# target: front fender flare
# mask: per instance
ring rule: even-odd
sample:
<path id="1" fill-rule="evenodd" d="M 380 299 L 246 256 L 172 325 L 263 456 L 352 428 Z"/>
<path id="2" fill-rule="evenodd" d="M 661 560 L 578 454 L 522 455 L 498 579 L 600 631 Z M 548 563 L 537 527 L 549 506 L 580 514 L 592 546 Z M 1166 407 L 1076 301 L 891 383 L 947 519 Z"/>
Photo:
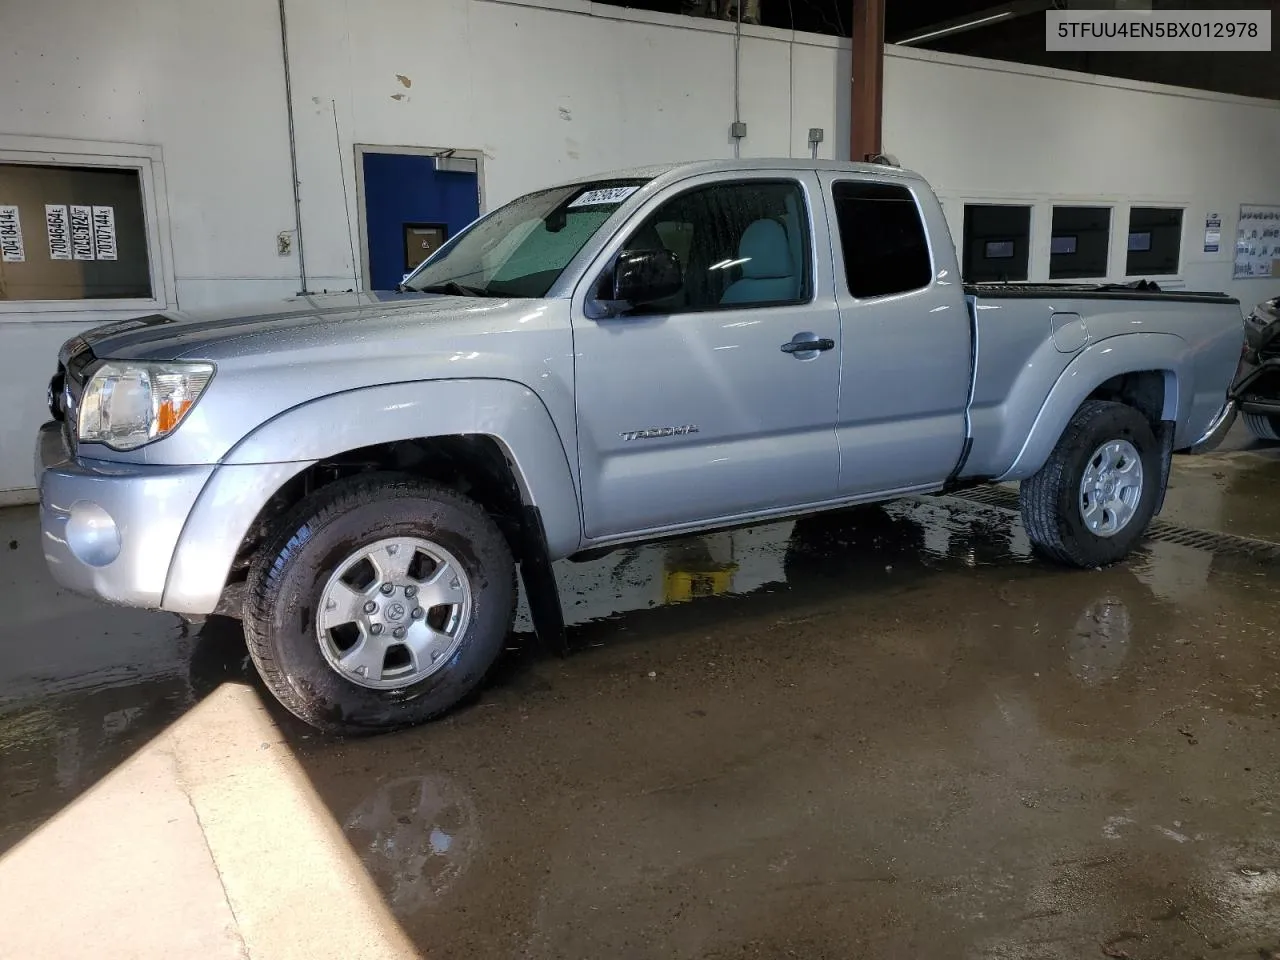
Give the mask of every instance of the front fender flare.
<path id="1" fill-rule="evenodd" d="M 476 434 L 492 437 L 505 451 L 526 502 L 538 506 L 546 526 L 552 556 L 568 555 L 579 547 L 581 529 L 577 493 L 565 448 L 552 417 L 538 395 L 522 383 L 495 379 L 464 379 L 408 382 L 356 389 L 312 400 L 275 417 L 242 439 L 223 460 L 228 464 L 319 460 L 366 446 L 421 437 Z"/>
<path id="2" fill-rule="evenodd" d="M 186 522 L 169 571 L 163 608 L 184 613 L 201 614 L 213 611 L 239 546 L 263 506 L 287 480 L 317 461 L 367 446 L 422 437 L 483 434 L 496 441 L 508 459 L 525 504 L 538 507 L 546 532 L 548 553 L 552 559 L 569 555 L 581 546 L 581 520 L 576 485 L 559 431 L 541 399 L 525 385 L 508 380 L 468 379 L 408 382 L 356 389 L 314 399 L 282 412 L 248 434 L 227 454 L 196 502 Z"/>
<path id="3" fill-rule="evenodd" d="M 1037 415 L 1019 453 L 997 481 L 1020 480 L 1032 476 L 1043 466 L 1064 432 L 1070 419 L 1094 390 L 1113 377 L 1127 373 L 1157 371 L 1165 374 L 1166 382 L 1162 419 L 1180 422 L 1186 417 L 1194 394 L 1186 341 L 1174 334 L 1152 333 L 1131 333 L 1111 337 L 1095 342 L 1079 353 L 1056 380 Z"/>

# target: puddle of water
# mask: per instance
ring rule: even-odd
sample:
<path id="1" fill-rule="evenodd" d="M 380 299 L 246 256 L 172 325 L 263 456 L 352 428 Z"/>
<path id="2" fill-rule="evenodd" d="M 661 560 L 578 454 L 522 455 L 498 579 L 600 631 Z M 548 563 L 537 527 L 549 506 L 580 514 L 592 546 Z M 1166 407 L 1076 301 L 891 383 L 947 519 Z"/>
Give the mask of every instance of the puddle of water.
<path id="1" fill-rule="evenodd" d="M 970 511 L 957 510 L 934 500 L 908 500 L 625 549 L 583 564 L 563 562 L 555 566 L 568 626 L 610 621 L 631 612 L 716 597 L 744 596 L 759 592 L 790 592 L 810 597 L 908 586 L 913 579 L 935 570 L 1025 564 L 1031 560 L 1030 546 L 1020 526 Z M 516 631 L 527 631 L 531 628 L 523 595 L 517 613 Z"/>
<path id="2" fill-rule="evenodd" d="M 1280 502 L 1272 495 L 1280 478 L 1280 445 L 1260 445 L 1256 442 L 1230 445 L 1209 455 L 1176 457 L 1162 516 L 1163 520 L 1198 528 L 1280 542 Z"/>
<path id="3" fill-rule="evenodd" d="M 92 618 L 54 615 L 43 633 L 46 659 L 38 673 L 17 673 L 10 636 L 0 640 L 0 663 L 7 660 L 10 671 L 0 687 L 0 854 L 103 777 L 223 682 L 250 678 L 239 624 L 224 620 L 210 621 L 199 634 L 191 634 L 169 617 L 151 616 L 148 630 L 113 630 L 118 619 L 131 624 L 133 611 L 102 610 Z M 67 661 L 59 673 L 55 657 L 57 649 L 63 650 Z M 87 662 L 75 655 L 88 647 L 97 647 Z"/>
<path id="4" fill-rule="evenodd" d="M 479 819 L 472 797 L 451 778 L 438 774 L 399 777 L 382 784 L 365 796 L 342 822 L 344 833 L 385 895 L 393 912 L 400 916 L 414 915 L 442 898 L 464 874 L 481 843 Z"/>

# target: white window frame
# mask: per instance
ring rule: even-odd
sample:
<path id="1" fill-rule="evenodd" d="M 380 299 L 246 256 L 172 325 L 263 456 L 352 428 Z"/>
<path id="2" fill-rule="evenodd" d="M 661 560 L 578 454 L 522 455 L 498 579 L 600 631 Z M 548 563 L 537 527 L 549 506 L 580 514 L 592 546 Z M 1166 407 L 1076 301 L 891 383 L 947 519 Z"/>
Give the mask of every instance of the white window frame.
<path id="1" fill-rule="evenodd" d="M 1124 246 L 1116 272 L 1124 283 L 1140 278 L 1148 278 L 1163 286 L 1185 283 L 1185 275 L 1187 260 L 1190 203 L 1186 200 L 1132 199 L 1116 210 L 1123 210 L 1124 228 L 1118 234 Z M 1128 275 L 1127 270 L 1127 249 L 1131 212 L 1134 207 L 1142 208 L 1179 209 L 1182 213 L 1177 268 L 1175 274 Z M 1224 243 L 1220 241 L 1220 250 L 1224 247 Z"/>
<path id="2" fill-rule="evenodd" d="M 1031 235 L 1027 283 L 1128 283 L 1136 278 L 1126 275 L 1126 266 L 1129 214 L 1131 207 L 1157 207 L 1183 210 L 1183 221 L 1178 270 L 1174 275 L 1152 275 L 1152 279 L 1163 288 L 1179 288 L 1185 286 L 1189 250 L 1196 249 L 1187 242 L 1196 238 L 1190 224 L 1190 214 L 1193 204 L 1189 198 L 1164 195 L 1103 195 L 984 192 L 965 191 L 948 193 L 944 207 L 961 267 L 964 262 L 963 210 L 969 204 L 1031 206 Z M 1054 206 L 1108 207 L 1112 212 L 1106 276 L 1050 280 L 1049 270 L 1052 229 L 1052 214 Z"/>
<path id="3" fill-rule="evenodd" d="M 1036 194 L 966 192 L 949 196 L 948 201 L 956 205 L 954 223 L 948 215 L 948 221 L 957 255 L 957 268 L 963 276 L 965 251 L 964 218 L 965 209 L 968 205 L 1030 207 L 1027 262 L 1027 280 L 1012 282 L 1031 283 L 1045 279 L 1037 273 L 1039 232 L 1045 217 L 1042 195 Z M 944 204 L 944 215 L 948 211 Z M 1047 273 L 1047 263 L 1043 269 Z"/>
<path id="4" fill-rule="evenodd" d="M 1122 205 L 1111 199 L 1074 198 L 1070 199 L 1053 198 L 1048 201 L 1045 219 L 1047 232 L 1044 239 L 1044 278 L 1051 283 L 1098 283 L 1109 282 L 1116 275 L 1117 215 Z M 1065 277 L 1055 278 L 1051 276 L 1051 264 L 1054 209 L 1059 208 L 1098 208 L 1108 210 L 1108 246 L 1104 273 L 1080 277 Z M 1123 277 L 1123 262 L 1118 276 Z M 1127 252 L 1127 235 L 1126 231 L 1124 246 Z M 1127 213 L 1125 219 L 1127 225 Z"/>
<path id="5" fill-rule="evenodd" d="M 0 300 L 0 323 L 20 319 L 15 314 L 34 320 L 46 314 L 67 313 L 107 313 L 169 309 L 176 306 L 176 282 L 173 269 L 166 187 L 161 147 L 152 145 L 0 134 L 0 163 L 51 166 L 92 167 L 135 170 L 139 172 L 152 298 L 90 298 L 55 300 Z"/>

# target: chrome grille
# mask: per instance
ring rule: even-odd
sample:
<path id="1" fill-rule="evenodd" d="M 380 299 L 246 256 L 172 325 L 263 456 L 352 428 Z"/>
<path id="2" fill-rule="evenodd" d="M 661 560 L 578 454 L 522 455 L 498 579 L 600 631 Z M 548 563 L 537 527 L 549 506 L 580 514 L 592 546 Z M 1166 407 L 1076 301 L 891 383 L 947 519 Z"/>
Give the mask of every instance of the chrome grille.
<path id="1" fill-rule="evenodd" d="M 47 398 L 51 415 L 56 420 L 61 421 L 64 438 L 69 449 L 75 451 L 77 435 L 76 427 L 78 408 L 84 391 L 86 370 L 95 358 L 90 348 L 77 338 L 68 342 L 60 352 L 58 367 L 49 384 Z"/>

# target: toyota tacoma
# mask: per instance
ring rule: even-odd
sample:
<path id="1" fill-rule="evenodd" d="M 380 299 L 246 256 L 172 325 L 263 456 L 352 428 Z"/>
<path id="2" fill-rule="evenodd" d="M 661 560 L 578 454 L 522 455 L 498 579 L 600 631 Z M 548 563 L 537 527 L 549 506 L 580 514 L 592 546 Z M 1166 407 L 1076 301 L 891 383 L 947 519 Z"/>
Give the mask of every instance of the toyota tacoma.
<path id="1" fill-rule="evenodd" d="M 440 715 L 478 686 L 511 630 L 520 572 L 536 631 L 554 644 L 564 639 L 553 560 L 599 555 L 618 545 L 987 482 L 1019 481 L 1024 527 L 1040 555 L 1068 566 L 1094 567 L 1120 561 L 1140 539 L 1163 499 L 1173 453 L 1212 444 L 1235 416 L 1227 393 L 1241 356 L 1245 327 L 1238 303 L 1225 295 L 1099 284 L 964 284 L 940 203 L 923 178 L 890 165 L 756 160 L 689 163 L 585 179 L 520 196 L 456 234 L 391 292 L 296 297 L 274 305 L 217 314 L 167 312 L 93 329 L 62 346 L 37 449 L 44 553 L 58 583 L 105 601 L 199 618 L 219 611 L 242 617 L 249 652 L 267 686 L 293 714 L 324 730 L 350 733 L 399 727 Z"/>

